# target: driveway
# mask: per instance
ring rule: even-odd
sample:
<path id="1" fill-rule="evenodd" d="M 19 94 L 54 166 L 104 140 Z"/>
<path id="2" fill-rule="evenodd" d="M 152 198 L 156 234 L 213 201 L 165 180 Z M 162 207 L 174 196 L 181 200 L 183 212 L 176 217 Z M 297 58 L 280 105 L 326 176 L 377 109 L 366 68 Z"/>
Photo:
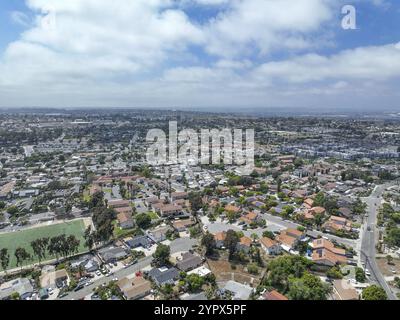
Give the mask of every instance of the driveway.
<path id="1" fill-rule="evenodd" d="M 201 220 L 203 225 L 207 226 L 209 232 L 213 234 L 220 232 L 227 231 L 231 229 L 235 231 L 242 231 L 248 238 L 251 234 L 256 233 L 260 238 L 263 232 L 268 230 L 272 232 L 281 231 L 290 228 L 296 229 L 301 225 L 294 222 L 288 220 L 284 220 L 280 217 L 275 216 L 268 214 L 262 214 L 263 218 L 267 221 L 267 228 L 250 229 L 243 231 L 241 227 L 236 224 L 231 224 L 226 221 L 222 223 L 220 219 L 215 222 L 210 222 L 207 217 L 202 217 Z M 333 241 L 334 240 L 344 245 L 354 248 L 356 248 L 357 244 L 355 240 L 343 238 L 338 237 L 333 235 L 325 234 L 319 231 L 311 231 L 312 235 L 316 237 L 320 236 L 325 237 Z"/>

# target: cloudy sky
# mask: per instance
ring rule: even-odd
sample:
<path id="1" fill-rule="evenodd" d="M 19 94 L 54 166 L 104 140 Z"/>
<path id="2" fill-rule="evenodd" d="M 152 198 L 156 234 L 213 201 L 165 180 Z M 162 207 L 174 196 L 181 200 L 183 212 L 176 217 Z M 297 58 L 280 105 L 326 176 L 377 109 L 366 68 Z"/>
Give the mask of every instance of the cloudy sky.
<path id="1" fill-rule="evenodd" d="M 114 0 L 5 0 L 0 2 L 0 106 L 92 107 L 218 107 L 242 109 L 260 107 L 377 108 L 400 108 L 400 2 L 393 0 Z M 347 4 L 355 5 L 357 16 L 357 30 L 342 29 L 342 7 Z"/>

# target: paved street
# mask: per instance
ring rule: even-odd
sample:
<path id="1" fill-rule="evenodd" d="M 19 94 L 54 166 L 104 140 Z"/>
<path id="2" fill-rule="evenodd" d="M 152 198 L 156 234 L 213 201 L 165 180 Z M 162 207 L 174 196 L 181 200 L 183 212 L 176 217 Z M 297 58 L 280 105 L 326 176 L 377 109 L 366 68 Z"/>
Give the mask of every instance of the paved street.
<path id="1" fill-rule="evenodd" d="M 95 288 L 101 285 L 109 282 L 113 279 L 116 278 L 120 279 L 131 275 L 145 268 L 150 266 L 152 260 L 152 256 L 141 259 L 139 262 L 124 269 L 117 271 L 109 276 L 108 277 L 104 277 L 96 281 L 92 284 L 76 292 L 71 292 L 60 300 L 77 300 L 82 299 L 86 296 L 92 293 Z M 188 238 L 180 238 L 175 240 L 170 243 L 171 253 L 172 254 L 192 249 L 197 242 L 197 240 Z"/>
<path id="2" fill-rule="evenodd" d="M 263 214 L 263 218 L 267 221 L 267 227 L 262 229 L 260 228 L 252 230 L 252 228 L 242 232 L 247 236 L 249 236 L 255 232 L 260 238 L 265 230 L 272 231 L 272 232 L 284 230 L 288 228 L 293 228 L 295 229 L 301 225 L 294 222 L 287 220 L 283 220 L 282 218 L 268 214 Z M 240 226 L 230 224 L 226 222 L 219 222 L 218 219 L 215 223 L 208 222 L 208 219 L 202 218 L 202 223 L 207 226 L 209 232 L 214 234 L 218 232 L 227 231 L 230 229 L 237 231 L 242 231 Z M 328 239 L 337 241 L 337 242 L 350 247 L 355 248 L 357 247 L 357 242 L 356 240 L 341 238 L 333 235 L 327 234 L 317 231 L 310 232 L 316 237 L 321 236 L 328 238 Z"/>
<path id="3" fill-rule="evenodd" d="M 381 272 L 376 262 L 376 244 L 378 240 L 378 231 L 376 226 L 378 209 L 382 199 L 382 196 L 386 188 L 394 184 L 384 184 L 386 185 L 377 186 L 369 197 L 363 199 L 368 206 L 367 212 L 368 216 L 363 226 L 361 237 L 361 250 L 360 261 L 363 266 L 370 271 L 372 280 L 378 283 L 386 292 L 390 300 L 397 300 L 397 298 L 390 289 Z"/>

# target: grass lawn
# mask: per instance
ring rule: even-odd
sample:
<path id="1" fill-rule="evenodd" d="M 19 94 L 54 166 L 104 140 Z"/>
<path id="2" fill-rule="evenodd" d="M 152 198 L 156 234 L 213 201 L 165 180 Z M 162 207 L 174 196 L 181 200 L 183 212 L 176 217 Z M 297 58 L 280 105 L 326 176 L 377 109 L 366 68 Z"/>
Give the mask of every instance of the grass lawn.
<path id="1" fill-rule="evenodd" d="M 84 191 L 83 194 L 83 200 L 87 202 L 89 202 L 91 199 L 91 195 L 90 197 L 89 191 Z"/>
<path id="2" fill-rule="evenodd" d="M 159 215 L 158 217 L 157 213 L 153 212 L 148 212 L 148 214 L 152 220 L 156 220 L 159 219 Z"/>
<path id="3" fill-rule="evenodd" d="M 38 262 L 36 258 L 33 254 L 33 251 L 30 245 L 30 242 L 43 237 L 53 237 L 62 234 L 66 234 L 66 236 L 73 235 L 77 237 L 80 241 L 79 252 L 85 252 L 83 233 L 84 235 L 85 226 L 83 220 L 75 220 L 68 222 L 45 226 L 9 233 L 4 233 L 0 234 L 0 249 L 7 248 L 10 256 L 10 264 L 8 269 L 16 268 L 16 258 L 14 254 L 15 249 L 19 247 L 25 248 L 32 256 L 32 260 L 24 262 L 24 265 L 27 265 Z M 49 260 L 56 257 L 47 256 L 45 260 Z"/>

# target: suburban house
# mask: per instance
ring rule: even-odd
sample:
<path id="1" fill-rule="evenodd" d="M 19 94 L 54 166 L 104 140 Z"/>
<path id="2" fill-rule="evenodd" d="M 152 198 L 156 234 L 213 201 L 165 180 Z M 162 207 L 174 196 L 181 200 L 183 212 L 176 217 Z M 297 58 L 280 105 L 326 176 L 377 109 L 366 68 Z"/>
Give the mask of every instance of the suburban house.
<path id="1" fill-rule="evenodd" d="M 33 295 L 34 291 L 34 289 L 29 279 L 25 278 L 18 278 L 2 284 L 0 286 L 0 300 L 6 300 L 10 298 L 14 293 L 18 293 L 21 300 L 25 300 Z"/>
<path id="2" fill-rule="evenodd" d="M 347 207 L 342 207 L 337 210 L 337 211 L 339 215 L 344 217 L 346 218 L 350 218 L 352 215 L 352 210 Z"/>
<path id="3" fill-rule="evenodd" d="M 60 288 L 64 287 L 67 283 L 69 279 L 69 276 L 66 270 L 64 269 L 59 270 L 55 270 L 53 266 L 52 266 L 47 269 L 48 270 L 43 270 L 41 275 L 39 279 L 40 284 L 42 288 L 56 288 L 54 287 Z"/>
<path id="4" fill-rule="evenodd" d="M 125 258 L 129 255 L 126 249 L 125 249 L 121 247 L 108 247 L 98 250 L 98 252 L 101 258 L 104 263 L 112 263 L 121 260 Z"/>
<path id="5" fill-rule="evenodd" d="M 228 204 L 230 205 L 226 205 L 224 209 L 227 212 L 231 212 L 236 214 L 240 212 L 242 210 L 238 207 L 233 205 Z"/>
<path id="6" fill-rule="evenodd" d="M 173 221 L 172 225 L 175 230 L 179 232 L 183 232 L 188 230 L 188 228 L 189 228 L 195 224 L 195 221 L 192 219 L 186 219 L 184 220 L 177 220 Z"/>
<path id="7" fill-rule="evenodd" d="M 258 214 L 254 212 L 250 212 L 245 215 L 241 217 L 240 218 L 239 220 L 244 223 L 248 225 L 259 222 L 261 220 L 261 216 Z"/>
<path id="8" fill-rule="evenodd" d="M 216 242 L 216 246 L 218 249 L 222 249 L 220 248 L 224 247 L 224 242 L 226 238 L 226 232 L 219 232 L 214 235 L 214 238 Z"/>
<path id="9" fill-rule="evenodd" d="M 149 208 L 151 208 L 153 205 L 158 204 L 162 204 L 164 201 L 155 196 L 150 197 L 146 198 L 144 202 L 145 202 L 145 205 Z"/>
<path id="10" fill-rule="evenodd" d="M 323 225 L 323 228 L 328 231 L 334 233 L 338 231 L 344 231 L 348 232 L 352 230 L 351 229 L 352 225 L 350 221 L 345 218 L 336 216 L 331 216 L 327 222 Z"/>
<path id="11" fill-rule="evenodd" d="M 128 207 L 130 207 L 130 201 L 126 200 L 111 200 L 108 202 L 108 206 L 113 209 Z"/>
<path id="12" fill-rule="evenodd" d="M 243 236 L 245 237 L 240 238 L 240 240 L 237 244 L 237 250 L 246 252 L 247 254 L 250 250 L 251 246 L 253 242 L 249 237 Z"/>
<path id="13" fill-rule="evenodd" d="M 162 267 L 164 268 L 154 268 L 149 271 L 148 276 L 153 280 L 156 285 L 161 286 L 167 284 L 174 284 L 175 282 L 179 277 L 179 270 L 173 267 L 171 268 Z"/>
<path id="14" fill-rule="evenodd" d="M 12 182 L 7 183 L 0 188 L 0 200 L 5 200 L 13 190 L 13 187 L 14 189 L 16 182 L 14 181 L 10 181 Z"/>
<path id="15" fill-rule="evenodd" d="M 287 301 L 288 299 L 287 297 L 281 294 L 277 291 L 275 290 L 271 290 L 273 291 L 268 291 L 263 294 L 260 298 L 260 300 L 275 301 Z"/>
<path id="16" fill-rule="evenodd" d="M 147 234 L 148 236 L 153 242 L 158 243 L 163 241 L 167 239 L 167 232 L 172 230 L 170 226 L 162 226 L 155 229 L 147 231 Z"/>
<path id="17" fill-rule="evenodd" d="M 317 239 L 312 242 L 312 246 L 314 250 L 319 249 L 326 249 L 338 255 L 344 256 L 345 258 L 346 254 L 346 250 L 340 248 L 336 248 L 332 242 L 328 240 L 323 238 L 318 238 L 320 239 Z"/>
<path id="18" fill-rule="evenodd" d="M 314 200 L 310 198 L 308 198 L 304 200 L 304 205 L 307 209 L 311 209 L 313 206 Z"/>
<path id="19" fill-rule="evenodd" d="M 119 225 L 122 229 L 129 229 L 133 228 L 134 224 L 132 217 L 132 214 L 127 212 L 122 212 L 124 213 L 119 213 L 117 216 L 117 218 Z"/>
<path id="20" fill-rule="evenodd" d="M 114 209 L 117 214 L 122 213 L 127 213 L 131 215 L 133 214 L 133 209 L 130 205 L 129 207 L 124 207 L 116 208 Z"/>
<path id="21" fill-rule="evenodd" d="M 312 257 L 312 261 L 317 264 L 330 267 L 341 264 L 345 264 L 347 261 L 346 257 L 345 257 L 335 254 L 329 250 L 324 248 L 320 248 L 320 249 L 313 250 Z"/>
<path id="22" fill-rule="evenodd" d="M 282 248 L 283 249 L 288 252 L 294 249 L 299 242 L 305 238 L 305 234 L 297 229 L 292 229 L 290 228 L 283 231 L 276 237 L 276 241 L 280 243 Z"/>
<path id="23" fill-rule="evenodd" d="M 171 204 L 167 204 L 160 207 L 159 212 L 163 217 L 175 216 L 179 215 L 182 211 L 183 210 L 182 206 Z"/>
<path id="24" fill-rule="evenodd" d="M 233 301 L 234 300 L 247 300 L 250 296 L 253 291 L 253 290 L 250 286 L 231 280 L 224 285 L 223 291 L 225 292 L 227 291 L 231 293 Z"/>
<path id="25" fill-rule="evenodd" d="M 176 267 L 180 270 L 186 272 L 194 269 L 200 266 L 203 262 L 202 258 L 189 252 L 187 252 L 182 254 L 181 259 L 177 262 Z"/>
<path id="26" fill-rule="evenodd" d="M 126 278 L 121 279 L 117 283 L 117 285 L 121 293 L 127 301 L 128 300 L 137 300 L 142 298 L 150 294 L 151 290 L 151 282 L 147 280 L 142 277 L 136 277 L 132 279 Z"/>
<path id="27" fill-rule="evenodd" d="M 337 248 L 328 240 L 321 238 L 322 239 L 317 239 L 312 242 L 313 251 L 312 255 L 312 259 L 316 264 L 326 266 L 333 266 L 339 264 L 343 264 L 347 263 L 346 253 L 345 249 Z"/>
<path id="28" fill-rule="evenodd" d="M 186 192 L 174 192 L 172 193 L 171 194 L 171 202 L 173 202 L 177 200 L 183 200 L 188 198 L 188 193 Z"/>
<path id="29" fill-rule="evenodd" d="M 315 216 L 316 215 L 321 215 L 325 214 L 326 211 L 325 208 L 321 207 L 313 207 L 309 210 L 311 214 Z"/>
<path id="30" fill-rule="evenodd" d="M 74 268 L 83 267 L 86 272 L 94 272 L 98 270 L 99 268 L 99 264 L 95 258 L 91 255 L 84 255 L 86 256 L 82 256 L 78 259 L 72 262 L 71 263 L 71 267 Z"/>
<path id="31" fill-rule="evenodd" d="M 131 249 L 139 248 L 137 247 L 149 248 L 153 243 L 148 236 L 144 235 L 140 235 L 142 236 L 137 236 L 124 241 L 127 246 Z"/>
<path id="32" fill-rule="evenodd" d="M 302 213 L 300 213 L 301 218 L 305 219 L 306 220 L 311 220 L 315 219 L 316 215 L 324 215 L 326 211 L 325 208 L 321 207 L 317 207 L 307 208 L 307 205 L 306 208 Z"/>
<path id="33" fill-rule="evenodd" d="M 270 239 L 266 237 L 264 237 L 260 239 L 261 246 L 265 251 L 268 255 L 277 255 L 281 253 L 282 251 L 282 249 L 278 242 L 274 240 Z"/>

